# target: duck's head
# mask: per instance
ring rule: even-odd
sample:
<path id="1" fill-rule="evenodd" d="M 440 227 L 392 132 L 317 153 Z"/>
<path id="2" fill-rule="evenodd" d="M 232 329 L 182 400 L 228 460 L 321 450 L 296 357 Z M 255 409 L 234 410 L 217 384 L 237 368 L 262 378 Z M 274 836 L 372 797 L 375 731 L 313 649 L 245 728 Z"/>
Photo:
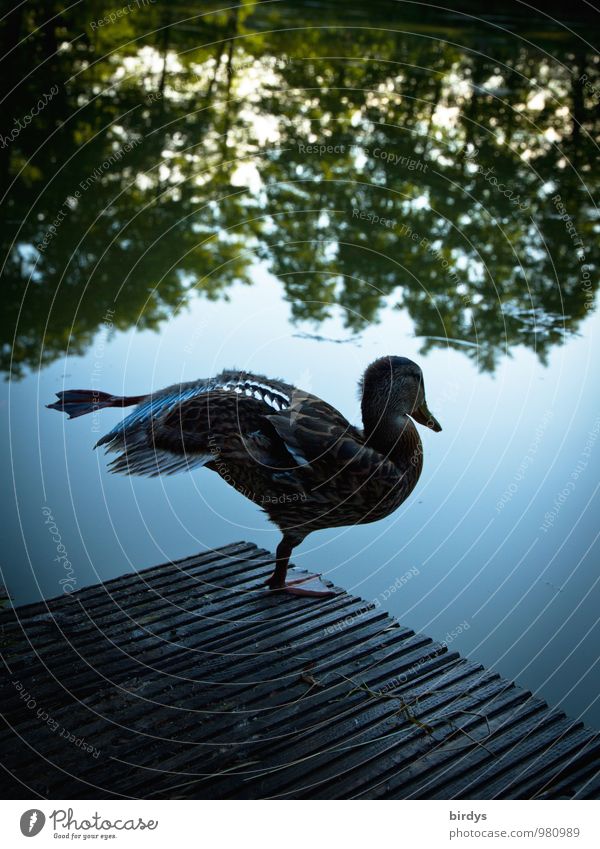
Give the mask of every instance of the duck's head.
<path id="1" fill-rule="evenodd" d="M 366 370 L 360 384 L 362 413 L 366 430 L 372 430 L 396 420 L 400 423 L 407 414 L 417 422 L 437 432 L 442 430 L 441 426 L 429 410 L 426 402 L 423 375 L 419 366 L 408 358 L 397 356 L 384 356 L 371 363 Z"/>

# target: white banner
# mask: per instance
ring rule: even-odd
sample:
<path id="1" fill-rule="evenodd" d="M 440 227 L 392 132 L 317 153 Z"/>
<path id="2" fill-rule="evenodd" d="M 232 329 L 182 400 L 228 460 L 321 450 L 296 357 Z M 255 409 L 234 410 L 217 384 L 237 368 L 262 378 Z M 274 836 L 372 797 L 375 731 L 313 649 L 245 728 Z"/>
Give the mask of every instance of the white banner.
<path id="1" fill-rule="evenodd" d="M 598 831 L 599 803 L 592 801 L 460 801 L 391 801 L 380 803 L 373 801 L 147 801 L 55 801 L 1 801 L 2 847 L 14 847 L 76 844 L 86 845 L 202 847 L 236 849 L 258 846 L 262 849 L 309 849 L 326 846 L 361 849 L 374 844 L 389 849 L 459 847 L 548 847 L 595 849 L 600 845 Z"/>

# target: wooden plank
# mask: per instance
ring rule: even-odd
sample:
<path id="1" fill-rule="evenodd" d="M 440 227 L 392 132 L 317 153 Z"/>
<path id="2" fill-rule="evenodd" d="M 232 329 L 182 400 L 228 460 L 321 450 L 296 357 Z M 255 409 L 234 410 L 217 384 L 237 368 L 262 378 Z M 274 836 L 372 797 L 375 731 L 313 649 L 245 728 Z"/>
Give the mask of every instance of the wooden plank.
<path id="1" fill-rule="evenodd" d="M 0 612 L 2 648 L 3 761 L 0 787 L 8 798 L 36 793 L 43 798 L 473 798 L 590 798 L 600 787 L 600 741 L 598 736 L 511 683 L 395 622 L 384 611 L 338 588 L 331 599 L 313 599 L 271 594 L 263 585 L 273 566 L 273 554 L 242 542 L 117 578 L 66 596 Z"/>

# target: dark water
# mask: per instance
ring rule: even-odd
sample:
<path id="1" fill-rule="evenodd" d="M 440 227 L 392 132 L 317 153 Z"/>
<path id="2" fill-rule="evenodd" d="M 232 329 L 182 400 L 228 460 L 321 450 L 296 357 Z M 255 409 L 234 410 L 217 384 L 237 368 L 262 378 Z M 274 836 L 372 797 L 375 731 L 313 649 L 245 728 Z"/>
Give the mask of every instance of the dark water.
<path id="1" fill-rule="evenodd" d="M 17 603 L 61 593 L 67 574 L 75 587 L 242 538 L 273 549 L 278 535 L 254 506 L 207 471 L 157 481 L 111 477 L 93 444 L 121 416 L 117 410 L 72 422 L 43 408 L 62 387 L 88 387 L 132 395 L 236 366 L 284 378 L 326 398 L 359 424 L 356 382 L 365 365 L 383 353 L 403 354 L 421 362 L 431 408 L 444 426 L 442 434 L 424 433 L 425 469 L 417 490 L 396 514 L 377 524 L 316 533 L 299 548 L 294 559 L 368 599 L 378 599 L 405 624 L 431 634 L 599 727 L 597 488 L 600 422 L 597 382 L 598 154 L 600 83 L 597 18 L 573 7 L 563 25 L 514 3 L 481 20 L 469 4 L 444 12 L 414 4 L 248 3 L 222 11 L 156 2 L 102 22 L 111 10 L 90 1 L 47 21 L 46 7 L 17 9 L 1 23 L 4 127 L 0 141 L 2 209 L 2 344 L 5 507 L 2 577 Z"/>

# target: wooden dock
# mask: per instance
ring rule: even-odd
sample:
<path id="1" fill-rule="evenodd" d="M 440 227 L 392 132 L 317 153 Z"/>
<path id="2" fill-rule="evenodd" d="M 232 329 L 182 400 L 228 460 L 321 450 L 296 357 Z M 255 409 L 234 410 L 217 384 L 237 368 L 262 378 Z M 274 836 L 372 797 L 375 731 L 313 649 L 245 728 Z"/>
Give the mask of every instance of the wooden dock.
<path id="1" fill-rule="evenodd" d="M 396 622 L 384 612 L 339 589 L 329 600 L 270 594 L 261 585 L 272 568 L 273 554 L 242 542 L 193 557 L 141 571 L 66 596 L 0 612 L 0 643 L 4 666 L 2 677 L 2 798 L 220 798 L 425 798 L 429 799 L 554 798 L 597 798 L 600 790 L 600 736 L 496 674 Z"/>

